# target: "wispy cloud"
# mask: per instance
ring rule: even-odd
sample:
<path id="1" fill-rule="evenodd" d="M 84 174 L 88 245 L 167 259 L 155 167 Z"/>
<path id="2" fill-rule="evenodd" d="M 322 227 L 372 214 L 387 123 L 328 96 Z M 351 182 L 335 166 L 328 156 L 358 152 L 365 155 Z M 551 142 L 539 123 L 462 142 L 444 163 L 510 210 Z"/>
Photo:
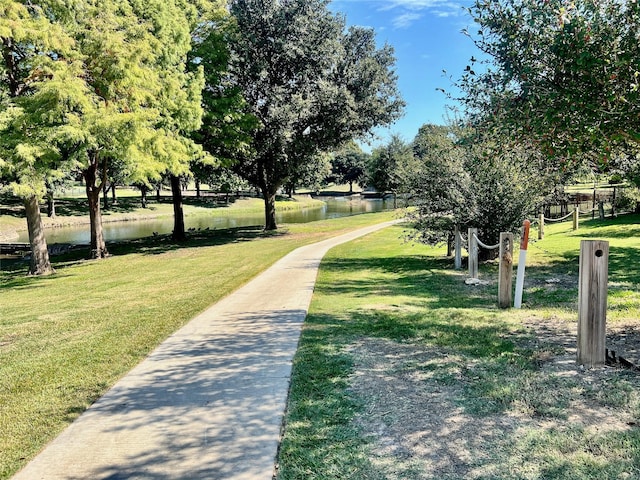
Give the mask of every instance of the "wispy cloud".
<path id="1" fill-rule="evenodd" d="M 388 0 L 383 2 L 385 4 L 380 8 L 385 9 L 403 8 L 409 10 L 427 10 L 431 9 L 446 10 L 461 10 L 461 2 L 458 2 L 450 0 Z"/>
<path id="2" fill-rule="evenodd" d="M 394 28 L 407 28 L 414 22 L 420 19 L 422 15 L 418 13 L 409 12 L 411 13 L 405 13 L 396 17 L 392 20 L 392 24 Z"/>

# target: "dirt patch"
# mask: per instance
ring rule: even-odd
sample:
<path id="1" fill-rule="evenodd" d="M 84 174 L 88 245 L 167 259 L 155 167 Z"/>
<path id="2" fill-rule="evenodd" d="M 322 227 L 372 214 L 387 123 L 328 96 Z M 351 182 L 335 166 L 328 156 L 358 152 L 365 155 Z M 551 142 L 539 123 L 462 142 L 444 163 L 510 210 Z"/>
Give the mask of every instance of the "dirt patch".
<path id="1" fill-rule="evenodd" d="M 575 364 L 575 327 L 565 323 L 533 320 L 525 325 L 533 335 L 517 337 L 521 347 L 533 350 L 541 373 L 556 378 L 565 379 L 576 392 L 565 415 L 557 418 L 532 415 L 515 408 L 493 415 L 472 415 L 465 407 L 465 383 L 472 380 L 474 361 L 456 355 L 443 349 L 376 338 L 362 338 L 348 349 L 354 360 L 354 370 L 350 380 L 350 392 L 365 403 L 363 412 L 357 416 L 355 422 L 372 444 L 372 463 L 390 479 L 448 479 L 501 478 L 500 473 L 507 463 L 503 447 L 525 432 L 534 429 L 549 431 L 573 426 L 595 434 L 637 428 L 632 417 L 626 409 L 617 410 L 598 401 L 599 395 L 605 395 L 608 384 L 621 370 L 610 367 L 586 370 Z M 613 327 L 608 336 L 608 346 L 635 362 L 640 351 L 640 329 L 635 325 Z"/>

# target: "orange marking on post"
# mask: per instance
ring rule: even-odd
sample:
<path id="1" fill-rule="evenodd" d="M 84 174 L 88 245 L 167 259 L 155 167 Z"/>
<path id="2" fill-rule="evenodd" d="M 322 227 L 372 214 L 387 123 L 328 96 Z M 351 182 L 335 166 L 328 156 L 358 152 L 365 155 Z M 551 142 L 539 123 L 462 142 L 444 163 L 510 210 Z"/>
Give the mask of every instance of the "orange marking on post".
<path id="1" fill-rule="evenodd" d="M 523 234 L 521 239 L 520 250 L 527 250 L 528 246 L 529 232 L 531 223 L 528 219 L 523 222 Z"/>

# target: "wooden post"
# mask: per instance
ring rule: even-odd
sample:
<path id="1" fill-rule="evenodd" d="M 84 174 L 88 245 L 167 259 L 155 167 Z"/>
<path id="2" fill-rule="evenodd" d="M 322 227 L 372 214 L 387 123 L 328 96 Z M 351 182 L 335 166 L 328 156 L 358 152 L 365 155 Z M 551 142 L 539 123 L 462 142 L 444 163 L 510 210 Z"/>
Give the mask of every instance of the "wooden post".
<path id="1" fill-rule="evenodd" d="M 477 234 L 477 228 L 468 228 L 468 242 L 469 246 L 468 251 L 469 255 L 468 262 L 469 278 L 478 278 L 478 246 L 476 238 Z"/>
<path id="2" fill-rule="evenodd" d="M 605 364 L 606 316 L 609 242 L 600 240 L 581 240 L 578 303 L 577 363 L 589 367 Z"/>
<path id="3" fill-rule="evenodd" d="M 459 271 L 462 267 L 462 257 L 461 253 L 462 247 L 462 240 L 459 226 L 456 224 L 454 231 L 454 247 L 455 251 L 454 252 L 455 256 L 454 261 L 454 268 Z"/>
<path id="4" fill-rule="evenodd" d="M 544 238 L 544 213 L 540 213 L 539 216 L 539 222 L 538 235 L 538 239 L 541 240 Z"/>
<path id="5" fill-rule="evenodd" d="M 599 213 L 599 218 L 600 220 L 604 220 L 605 216 L 604 209 L 604 202 L 602 201 L 600 201 L 598 205 Z"/>
<path id="6" fill-rule="evenodd" d="M 514 302 L 514 307 L 518 309 L 521 308 L 524 285 L 525 271 L 529 237 L 530 226 L 531 222 L 526 218 L 523 223 L 522 235 L 521 237 L 519 258 L 516 279 L 515 297 Z"/>
<path id="7" fill-rule="evenodd" d="M 504 232 L 500 234 L 499 267 L 498 290 L 498 304 L 499 308 L 507 308 L 511 307 L 512 301 L 512 284 L 513 262 L 513 234 Z"/>
<path id="8" fill-rule="evenodd" d="M 573 212 L 573 231 L 578 230 L 579 226 L 579 208 L 576 208 Z"/>

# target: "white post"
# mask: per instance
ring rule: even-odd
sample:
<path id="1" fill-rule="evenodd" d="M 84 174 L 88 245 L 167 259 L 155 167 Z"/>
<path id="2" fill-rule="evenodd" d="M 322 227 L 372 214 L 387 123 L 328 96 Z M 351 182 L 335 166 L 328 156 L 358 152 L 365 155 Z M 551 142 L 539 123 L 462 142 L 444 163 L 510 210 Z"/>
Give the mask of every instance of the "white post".
<path id="1" fill-rule="evenodd" d="M 525 220 L 523 223 L 523 231 L 520 246 L 520 251 L 517 270 L 516 285 L 514 303 L 514 308 L 521 309 L 525 273 L 525 269 L 530 225 L 530 220 Z"/>
<path id="2" fill-rule="evenodd" d="M 469 247 L 468 251 L 469 255 L 468 260 L 469 277 L 474 279 L 478 279 L 478 255 L 477 232 L 477 228 L 468 228 L 468 241 Z"/>
<path id="3" fill-rule="evenodd" d="M 455 249 L 454 268 L 459 271 L 462 267 L 462 257 L 461 253 L 462 247 L 462 240 L 459 226 L 456 224 L 454 232 L 454 247 Z"/>

